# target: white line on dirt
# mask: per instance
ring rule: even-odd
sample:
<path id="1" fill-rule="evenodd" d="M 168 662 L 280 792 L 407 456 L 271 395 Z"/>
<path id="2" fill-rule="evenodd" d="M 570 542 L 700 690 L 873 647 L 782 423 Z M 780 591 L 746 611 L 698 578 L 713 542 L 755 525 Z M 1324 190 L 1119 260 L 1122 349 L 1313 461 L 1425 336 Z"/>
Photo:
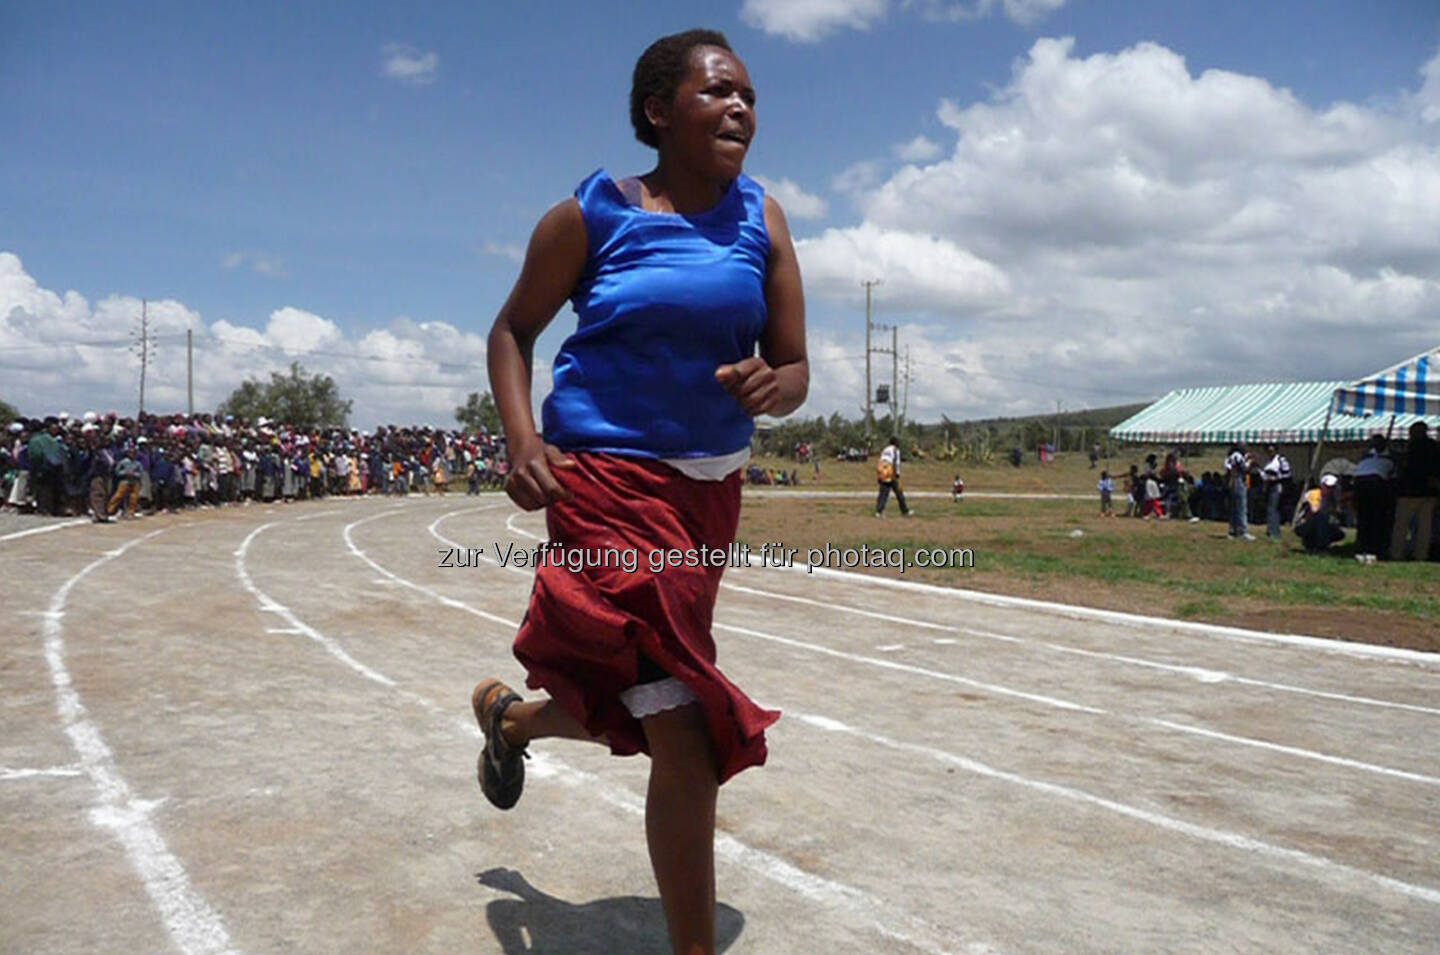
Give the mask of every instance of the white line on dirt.
<path id="1" fill-rule="evenodd" d="M 93 523 L 89 518 L 80 518 L 46 525 L 0 536 L 0 542 L 56 531 L 70 527 Z"/>
<path id="2" fill-rule="evenodd" d="M 1268 750 L 1302 758 L 1389 776 L 1430 785 L 1440 785 L 1440 778 L 1293 747 L 1247 737 L 1236 736 L 1202 728 L 1158 719 L 1146 719 L 1148 723 L 1180 732 L 1231 743 Z"/>
<path id="3" fill-rule="evenodd" d="M 716 622 L 714 627 L 758 639 L 766 640 L 850 661 L 952 682 L 959 682 L 1000 695 L 1016 696 L 1059 708 L 1072 709 L 1201 736 L 1223 742 L 1276 752 L 1295 757 L 1432 785 L 1440 785 L 1440 778 L 1257 739 L 1227 734 L 1205 728 L 1125 714 L 1113 714 L 1076 703 L 981 682 L 926 668 L 846 652 L 757 630 Z M 1432 712 L 1429 708 L 1322 692 L 1231 677 L 1221 672 L 1195 667 L 1184 667 L 1085 651 L 1077 652 L 1183 673 L 1207 684 L 1231 678 L 1237 682 L 1373 705 Z M 736 590 L 880 618 L 888 621 L 970 634 L 1003 641 L 1072 651 L 1059 645 L 965 628 L 958 628 L 788 595 L 736 586 Z M 534 538 L 534 534 L 515 526 L 512 521 L 520 515 L 512 515 L 505 526 L 512 532 Z M 895 652 L 890 647 L 880 647 L 880 651 Z"/>
<path id="4" fill-rule="evenodd" d="M 36 768 L 18 768 L 0 767 L 0 781 L 13 781 L 36 778 L 55 777 L 75 777 L 84 775 L 84 770 L 78 763 L 73 765 Z"/>
<path id="5" fill-rule="evenodd" d="M 716 835 L 716 856 L 756 873 L 836 911 L 855 915 L 863 925 L 889 938 L 915 946 L 936 955 L 952 955 L 953 933 L 897 909 L 859 889 L 797 869 L 777 856 L 749 846 L 723 832 Z M 633 815 L 644 816 L 644 802 L 628 790 L 543 753 L 534 753 L 527 769 L 533 776 L 551 778 Z M 482 737 L 478 727 L 448 717 L 448 712 L 423 696 L 399 687 L 394 681 L 354 660 L 328 637 L 321 644 L 354 671 L 399 692 L 405 698 L 460 729 L 471 738 Z M 349 539 L 349 531 L 357 524 L 394 514 L 393 510 L 345 527 L 347 543 L 361 560 L 405 586 L 430 595 L 448 607 L 468 610 L 514 628 L 518 624 L 469 608 L 395 575 L 365 556 Z M 244 567 L 245 544 L 237 554 L 237 571 L 245 585 L 265 609 L 280 608 L 308 634 L 319 634 L 253 585 Z M 980 942 L 963 942 L 963 951 L 969 955 L 998 955 L 997 950 Z M 246 540 L 247 544 L 271 523 L 256 529 Z"/>
<path id="6" fill-rule="evenodd" d="M 1440 715 L 1440 708 L 1398 702 L 1321 690 L 1238 676 L 1230 673 L 1204 668 L 1165 663 L 1122 655 L 1091 651 L 1044 641 L 1038 641 L 969 628 L 958 628 L 960 632 L 984 638 L 1012 642 L 1023 642 L 1040 646 L 1058 652 L 1091 657 L 1097 657 L 1138 666 L 1174 672 L 1190 676 L 1202 683 L 1215 683 L 1228 682 L 1355 704 L 1435 715 Z"/>
<path id="7" fill-rule="evenodd" d="M 398 513 L 398 511 L 389 511 L 350 523 L 343 530 L 343 537 L 348 549 L 357 557 L 368 564 L 373 569 L 395 583 L 415 590 L 446 606 L 513 629 L 518 629 L 520 621 L 515 621 L 481 610 L 463 602 L 446 596 L 422 585 L 409 581 L 394 574 L 374 561 L 353 542 L 352 531 L 355 527 Z M 474 509 L 487 510 L 501 505 L 493 504 Z"/>
<path id="8" fill-rule="evenodd" d="M 1106 715 L 1108 711 L 1045 695 L 1030 693 L 922 667 L 842 651 L 812 643 L 715 621 L 713 627 L 745 636 L 871 666 L 917 675 L 983 690 L 996 695 L 1016 698 L 1063 710 L 1083 712 L 1098 715 Z"/>
<path id="9" fill-rule="evenodd" d="M 1024 693 L 921 667 L 849 653 L 765 632 L 717 622 L 712 626 L 743 635 L 797 647 L 851 661 L 952 682 L 961 682 L 999 694 L 1018 696 L 1061 708 L 1078 710 L 1098 715 L 1107 715 L 1122 721 L 1138 723 L 1201 736 L 1219 741 L 1277 752 L 1296 757 L 1433 785 L 1440 785 L 1439 778 L 1262 740 L 1222 733 L 1205 728 L 1122 713 L 1115 713 L 1045 696 Z"/>
<path id="10" fill-rule="evenodd" d="M 98 790 L 99 801 L 89 814 L 94 825 L 110 830 L 121 843 L 130 862 L 140 876 L 175 945 L 188 955 L 235 952 L 221 917 L 191 885 L 185 868 L 171 852 L 149 817 L 161 801 L 138 799 L 118 772 L 114 757 L 97 727 L 90 720 L 63 660 L 65 651 L 62 621 L 70 591 L 89 573 L 141 543 L 164 532 L 163 528 L 132 540 L 98 558 L 65 582 L 54 594 L 44 621 L 45 654 L 56 692 L 59 715 L 65 731 L 80 757 L 80 765 Z"/>
<path id="11" fill-rule="evenodd" d="M 1326 653 L 1369 660 L 1440 668 L 1440 654 L 1302 635 L 1273 633 L 1192 621 L 1185 621 L 956 588 L 822 567 L 808 569 L 796 566 L 776 569 L 834 578 L 875 587 L 926 593 L 998 607 L 1027 609 L 1073 619 L 1098 620 L 1152 631 L 1157 627 L 1233 641 L 1255 643 L 1278 643 Z"/>
<path id="12" fill-rule="evenodd" d="M 1361 879 L 1410 897 L 1434 904 L 1440 904 L 1440 891 L 1432 887 L 1416 885 L 1401 880 L 1360 869 L 1300 850 L 1278 846 L 1235 833 L 1196 824 L 1135 807 L 1070 787 L 1034 779 L 991 767 L 976 760 L 932 747 L 898 741 L 853 727 L 829 718 L 788 710 L 787 714 L 817 729 L 851 735 L 893 749 L 918 755 L 980 775 L 1075 802 L 1092 805 L 1142 822 L 1201 840 L 1316 869 L 1327 874 Z"/>
<path id="13" fill-rule="evenodd" d="M 237 577 L 246 590 L 256 597 L 263 611 L 275 613 L 283 617 L 293 629 L 320 644 L 329 652 L 366 677 L 384 685 L 393 686 L 393 681 L 350 657 L 343 648 L 327 637 L 304 624 L 286 607 L 271 599 L 258 589 L 245 568 L 246 555 L 253 540 L 266 529 L 275 526 L 276 522 L 270 522 L 261 525 L 250 533 L 235 552 Z"/>
<path id="14" fill-rule="evenodd" d="M 1385 662 L 1440 668 L 1440 654 L 1383 646 L 1349 642 L 1303 635 L 1284 634 L 1094 608 L 970 590 L 822 567 L 787 566 L 769 569 L 831 577 L 862 585 L 927 593 L 999 607 L 1028 609 L 1073 619 L 1097 620 L 1150 630 L 1157 627 L 1242 642 L 1272 642 L 1340 655 Z M 516 513 L 507 518 L 506 527 L 515 533 L 542 541 L 539 536 L 515 526 L 514 520 L 523 515 Z M 735 568 L 742 573 L 759 573 L 759 568 Z"/>
<path id="15" fill-rule="evenodd" d="M 342 512 L 338 509 L 333 510 L 327 510 L 311 514 L 296 518 L 296 522 L 304 522 L 339 513 Z"/>
<path id="16" fill-rule="evenodd" d="M 1184 675 L 1203 683 L 1232 682 L 1245 685 L 1363 705 L 1440 715 L 1440 708 L 1431 707 L 1307 688 L 1293 685 L 1242 677 L 1208 668 L 1166 663 L 1125 655 L 1083 649 L 1061 644 L 967 627 L 958 627 L 910 617 L 874 611 L 834 601 L 824 601 L 721 581 L 725 589 L 914 627 L 970 635 L 1001 642 L 1037 647 L 1057 652 L 1102 659 Z M 943 645 L 956 644 L 954 639 L 933 639 L 932 643 Z"/>

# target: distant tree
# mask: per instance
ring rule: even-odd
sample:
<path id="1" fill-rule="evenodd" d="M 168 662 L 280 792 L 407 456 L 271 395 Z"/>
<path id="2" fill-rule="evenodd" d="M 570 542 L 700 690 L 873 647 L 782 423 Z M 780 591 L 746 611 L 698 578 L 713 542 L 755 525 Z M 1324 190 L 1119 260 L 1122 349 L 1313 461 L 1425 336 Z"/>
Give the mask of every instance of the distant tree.
<path id="1" fill-rule="evenodd" d="M 19 417 L 19 412 L 15 408 L 4 401 L 0 399 L 0 428 L 5 428 L 13 421 Z"/>
<path id="2" fill-rule="evenodd" d="M 263 383 L 256 379 L 246 379 L 217 409 L 217 413 L 240 416 L 253 421 L 261 416 L 302 428 L 346 427 L 354 401 L 340 398 L 338 386 L 330 376 L 318 374 L 308 375 L 298 361 L 290 363 L 288 373 L 272 372 L 270 383 Z"/>
<path id="3" fill-rule="evenodd" d="M 470 392 L 464 405 L 455 407 L 455 418 L 467 430 L 475 431 L 484 428 L 489 434 L 498 434 L 503 428 L 502 422 L 497 407 L 490 393 Z"/>

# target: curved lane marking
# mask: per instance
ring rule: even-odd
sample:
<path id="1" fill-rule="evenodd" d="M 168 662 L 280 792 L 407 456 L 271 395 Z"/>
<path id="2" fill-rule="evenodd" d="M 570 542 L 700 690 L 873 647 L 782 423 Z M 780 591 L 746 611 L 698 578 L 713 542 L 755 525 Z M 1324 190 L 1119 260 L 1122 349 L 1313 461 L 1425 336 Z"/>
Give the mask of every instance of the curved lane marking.
<path id="1" fill-rule="evenodd" d="M 893 940 L 917 947 L 936 955 L 950 955 L 954 933 L 910 914 L 855 887 L 830 880 L 801 869 L 779 857 L 746 844 L 727 833 L 717 831 L 715 845 L 717 857 L 770 879 L 810 900 L 834 910 L 858 914 L 863 925 Z M 542 778 L 550 778 L 637 817 L 644 818 L 644 800 L 624 788 L 546 754 L 534 752 L 526 770 Z M 355 545 L 349 533 L 354 527 L 395 513 L 388 512 L 348 524 L 344 533 L 347 545 L 358 558 L 396 582 L 425 594 L 446 605 L 513 628 L 519 624 L 487 613 L 399 577 L 378 564 Z M 965 955 L 998 955 L 998 950 L 983 942 L 961 941 Z M 435 528 L 444 519 L 463 513 L 488 510 L 501 505 L 489 505 L 478 508 L 466 508 L 443 515 L 431 524 L 431 534 L 445 541 Z M 419 695 L 404 690 L 406 696 L 438 714 L 445 712 Z M 477 727 L 464 723 L 465 732 L 473 738 L 484 738 Z M 897 914 L 904 928 L 894 926 Z"/>
<path id="2" fill-rule="evenodd" d="M 236 952 L 221 917 L 191 885 L 184 867 L 167 846 L 149 816 L 164 800 L 142 800 L 135 795 L 119 772 L 112 753 L 78 695 L 64 661 L 65 648 L 62 623 L 69 594 L 80 581 L 97 568 L 124 555 L 130 549 L 168 530 L 163 528 L 134 539 L 96 559 L 64 583 L 55 593 L 44 617 L 45 655 L 56 693 L 58 710 L 65 732 L 80 757 L 80 767 L 95 785 L 100 799 L 89 815 L 92 823 L 111 832 L 120 841 L 132 866 L 136 869 L 174 944 L 187 955 L 219 955 Z"/>

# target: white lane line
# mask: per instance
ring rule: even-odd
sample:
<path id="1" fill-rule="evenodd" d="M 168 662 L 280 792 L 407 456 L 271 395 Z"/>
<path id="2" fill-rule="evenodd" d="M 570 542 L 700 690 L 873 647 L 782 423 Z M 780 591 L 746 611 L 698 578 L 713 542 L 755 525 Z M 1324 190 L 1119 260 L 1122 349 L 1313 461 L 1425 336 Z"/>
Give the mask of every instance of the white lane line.
<path id="1" fill-rule="evenodd" d="M 1065 710 L 1085 712 L 1100 715 L 1107 711 L 1052 697 L 1031 693 L 942 672 L 857 654 L 852 654 L 816 644 L 714 621 L 713 628 L 731 631 L 746 636 L 855 662 L 903 672 L 915 674 L 955 683 L 1001 696 L 1011 697 Z M 507 529 L 533 539 L 541 538 L 512 524 L 517 514 L 506 520 Z"/>
<path id="2" fill-rule="evenodd" d="M 270 522 L 261 525 L 250 533 L 235 552 L 237 576 L 243 587 L 257 599 L 263 611 L 277 614 L 283 617 L 293 629 L 318 643 L 329 652 L 368 678 L 387 686 L 394 686 L 393 681 L 349 657 L 345 650 L 328 637 L 310 628 L 302 622 L 287 608 L 271 599 L 257 588 L 246 569 L 245 562 L 249 547 L 256 537 L 268 528 L 275 526 L 276 522 Z"/>
<path id="3" fill-rule="evenodd" d="M 344 528 L 343 537 L 349 550 L 373 569 L 395 583 L 417 591 L 446 606 L 513 629 L 518 629 L 520 623 L 476 608 L 466 603 L 444 595 L 432 589 L 400 577 L 377 563 L 355 544 L 352 535 L 353 529 L 363 524 L 399 513 L 398 511 L 389 511 L 353 522 Z M 486 505 L 482 510 L 501 505 Z"/>
<path id="4" fill-rule="evenodd" d="M 134 539 L 90 563 L 56 590 L 44 620 L 45 654 L 57 695 L 57 706 L 64 730 L 80 757 L 80 765 L 98 790 L 99 800 L 90 813 L 92 824 L 110 830 L 123 846 L 131 865 L 136 869 L 174 944 L 188 955 L 235 952 L 221 917 L 191 885 L 185 868 L 171 852 L 149 816 L 161 802 L 139 799 L 120 775 L 110 748 L 89 718 L 64 662 L 65 649 L 62 622 L 69 593 L 87 574 L 139 544 L 166 531 L 162 529 Z"/>
<path id="5" fill-rule="evenodd" d="M 297 523 L 304 522 L 335 514 L 341 513 L 341 510 L 336 509 L 334 510 L 328 510 L 303 516 L 295 519 Z"/>
<path id="6" fill-rule="evenodd" d="M 916 753 L 987 776 L 1075 801 L 1086 802 L 1159 827 L 1232 847 L 1255 852 L 1331 872 L 1357 875 L 1410 896 L 1440 903 L 1440 891 L 1429 887 L 1417 886 L 1386 876 L 1358 869 L 1298 850 L 1272 845 L 1240 834 L 1198 825 L 1103 798 L 1072 788 L 1031 779 L 1017 774 L 992 768 L 980 762 L 921 745 L 901 742 L 877 734 L 867 733 L 826 717 L 798 713 L 777 700 L 777 705 L 786 713 L 821 729 L 849 733 L 881 745 Z M 899 668 L 903 665 L 881 660 L 873 663 L 890 668 Z M 507 527 L 518 533 L 526 534 L 511 524 L 513 516 L 507 522 Z M 922 675 L 930 676 L 934 672 L 913 668 Z M 757 633 L 726 626 L 730 630 L 751 634 Z M 1300 752 L 1311 758 L 1323 755 Z"/>
<path id="7" fill-rule="evenodd" d="M 1083 712 L 1098 715 L 1106 715 L 1107 711 L 1045 695 L 1029 693 L 952 674 L 898 662 L 850 653 L 808 642 L 715 621 L 713 627 L 745 636 L 854 662 L 930 678 L 983 690 L 996 695 L 1016 698 L 1063 710 Z"/>
<path id="8" fill-rule="evenodd" d="M 470 513 L 480 510 L 489 510 L 491 507 L 459 510 L 442 515 L 429 525 L 428 529 L 431 535 L 443 543 L 458 550 L 466 549 L 466 546 L 443 535 L 438 529 L 438 525 L 445 520 L 463 513 Z M 485 554 L 483 548 L 476 548 L 474 552 L 479 558 L 501 569 L 527 577 L 533 577 L 533 570 L 520 568 L 508 563 L 503 564 Z"/>
<path id="9" fill-rule="evenodd" d="M 88 517 L 51 524 L 12 533 L 0 536 L 0 542 L 22 538 L 28 536 L 56 531 L 70 527 L 93 523 Z"/>
<path id="10" fill-rule="evenodd" d="M 792 708 L 787 714 L 817 729 L 855 736 L 888 748 L 921 756 L 980 775 L 1071 801 L 1090 805 L 1167 830 L 1205 841 L 1318 870 L 1328 875 L 1364 880 L 1412 898 L 1440 905 L 1440 889 L 1419 885 L 1360 869 L 1300 850 L 1275 845 L 1236 833 L 1196 824 L 1132 806 L 1071 787 L 1034 779 L 991 767 L 976 760 L 928 746 L 903 742 L 856 728 L 826 717 L 795 712 Z"/>
<path id="11" fill-rule="evenodd" d="M 1273 643 L 1377 662 L 1397 663 L 1440 669 L 1440 654 L 1293 634 L 1283 634 L 1093 608 L 956 588 L 822 567 L 810 568 L 795 566 L 772 569 L 838 579 L 871 587 L 903 590 L 943 596 L 948 598 L 1010 609 L 1018 608 L 1038 611 L 1070 619 L 1098 620 L 1153 632 L 1156 627 L 1243 643 Z M 741 573 L 753 573 L 759 570 L 740 568 Z"/>
<path id="12" fill-rule="evenodd" d="M 1263 749 L 1303 758 L 1432 785 L 1440 785 L 1440 778 L 1293 747 L 1247 737 L 1236 736 L 1202 728 L 1158 719 L 1149 719 L 1145 722 L 1179 732 L 1231 743 Z"/>
<path id="13" fill-rule="evenodd" d="M 750 870 L 836 912 L 856 916 L 863 925 L 891 939 L 909 944 L 935 955 L 953 955 L 954 933 L 907 913 L 859 889 L 800 870 L 784 860 L 765 851 L 751 847 L 726 833 L 717 831 L 715 845 L 717 858 Z M 309 635 L 322 636 L 321 645 L 349 668 L 370 681 L 380 683 L 407 700 L 433 714 L 472 739 L 484 738 L 477 725 L 456 719 L 428 698 L 398 686 L 393 680 L 353 659 L 334 642 L 298 620 L 289 610 L 255 587 L 244 567 L 244 546 L 237 554 L 237 571 L 246 587 L 266 609 L 280 608 Z M 526 771 L 535 778 L 550 778 L 638 817 L 644 817 L 644 801 L 626 789 L 541 752 L 534 752 Z M 997 950 L 978 942 L 962 942 L 966 955 L 998 955 Z M 275 525 L 271 523 L 258 528 L 246 540 L 246 545 L 263 530 Z M 394 579 L 422 591 L 428 590 L 391 574 Z M 360 558 L 385 573 L 390 574 L 368 557 Z"/>
<path id="14" fill-rule="evenodd" d="M 911 617 L 879 612 L 833 601 L 824 601 L 721 581 L 721 587 L 739 592 L 855 615 L 918 628 L 965 634 L 1000 642 L 1037 647 L 1056 652 L 1078 655 L 1185 675 L 1203 683 L 1233 682 L 1238 684 L 1362 705 L 1440 715 L 1440 708 L 1431 707 L 1319 690 L 1287 684 L 1244 677 L 1208 668 L 1167 663 L 1125 655 L 1084 649 L 1052 642 L 1020 637 L 967 627 L 957 627 Z M 941 645 L 955 644 L 955 640 L 934 639 L 933 643 Z"/>
<path id="15" fill-rule="evenodd" d="M 1160 726 L 1170 730 L 1202 736 L 1215 740 L 1267 750 L 1306 759 L 1433 785 L 1440 785 L 1439 778 L 1253 738 L 1227 734 L 1199 727 L 1125 713 L 1115 713 L 1045 696 L 1029 694 L 921 667 L 849 653 L 760 631 L 715 622 L 713 627 L 756 638 L 777 642 L 852 661 L 948 681 L 965 683 L 1002 695 L 1014 695 L 1060 708 L 1077 710 L 1112 717 L 1118 721 L 1146 726 Z"/>
<path id="16" fill-rule="evenodd" d="M 954 682 L 959 682 L 1000 695 L 1014 696 L 1051 706 L 1104 715 L 1145 725 L 1158 725 L 1160 721 L 1127 714 L 1113 714 L 1073 702 L 1016 690 L 926 668 L 846 652 L 761 631 L 716 622 L 713 626 L 754 638 L 772 641 L 858 663 Z M 963 633 L 1009 643 L 1032 645 L 1089 655 L 1102 655 L 1109 659 L 1185 674 L 1202 682 L 1212 683 L 1222 679 L 1237 679 L 1216 671 L 1078 650 L 1060 645 L 967 628 L 958 628 L 783 594 L 773 594 L 781 599 L 833 609 L 852 611 L 861 615 L 881 618 L 887 621 Z M 1358 770 L 1429 783 L 1433 781 L 1432 777 L 1295 747 L 1289 747 L 1263 740 L 1220 733 L 1201 727 L 1167 723 L 1166 728 Z M 1412 705 L 1348 697 L 1349 702 L 1366 702 L 1373 705 L 1416 710 Z M 517 514 L 507 520 L 507 528 L 516 533 L 533 538 L 534 534 L 512 525 Z M 1302 688 L 1287 688 L 1294 692 L 1319 695 L 1321 691 L 1309 691 Z M 767 591 L 736 587 L 746 592 L 770 596 Z"/>
<path id="17" fill-rule="evenodd" d="M 1090 657 L 1097 657 L 1133 665 L 1184 674 L 1204 683 L 1232 682 L 1238 684 L 1362 705 L 1435 715 L 1440 715 L 1440 708 L 1320 690 L 1293 685 L 1255 679 L 1205 668 L 1165 663 L 1122 655 L 1092 651 L 1045 641 L 1031 640 L 967 627 L 958 628 L 960 632 L 988 639 L 1031 644 L 1058 652 Z"/>
<path id="18" fill-rule="evenodd" d="M 0 767 L 0 781 L 12 781 L 36 778 L 55 777 L 75 777 L 84 775 L 84 769 L 79 763 L 70 765 L 36 768 L 20 768 Z"/>

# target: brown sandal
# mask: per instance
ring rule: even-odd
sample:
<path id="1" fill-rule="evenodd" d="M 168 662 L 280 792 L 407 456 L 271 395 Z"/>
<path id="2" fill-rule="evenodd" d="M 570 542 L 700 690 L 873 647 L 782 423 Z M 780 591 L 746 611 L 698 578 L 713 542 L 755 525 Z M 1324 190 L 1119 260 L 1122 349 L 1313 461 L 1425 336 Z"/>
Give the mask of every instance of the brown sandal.
<path id="1" fill-rule="evenodd" d="M 495 807 L 504 810 L 512 808 L 520 797 L 524 783 L 524 758 L 530 758 L 526 746 L 514 746 L 505 740 L 501 728 L 503 715 L 508 706 L 522 699 L 498 679 L 479 683 L 472 693 L 472 707 L 486 740 L 477 765 L 477 778 L 486 797 Z"/>

